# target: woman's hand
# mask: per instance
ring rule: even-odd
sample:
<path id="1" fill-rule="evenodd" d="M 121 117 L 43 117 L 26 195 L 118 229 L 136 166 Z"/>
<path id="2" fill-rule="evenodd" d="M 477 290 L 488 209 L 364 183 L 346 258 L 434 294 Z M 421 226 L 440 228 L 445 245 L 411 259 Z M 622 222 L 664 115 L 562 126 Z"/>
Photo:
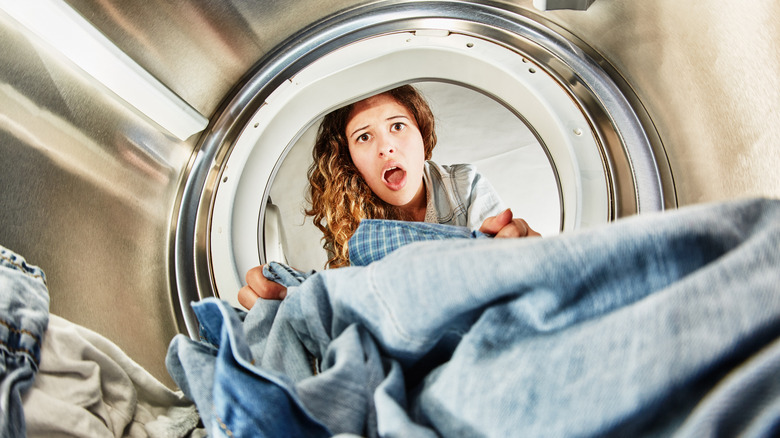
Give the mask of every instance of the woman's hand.
<path id="1" fill-rule="evenodd" d="M 251 309 L 258 298 L 281 300 L 286 296 L 287 291 L 286 287 L 267 279 L 263 275 L 263 265 L 251 269 L 247 272 L 246 277 L 247 285 L 241 288 L 238 293 L 238 302 L 247 309 Z"/>
<path id="2" fill-rule="evenodd" d="M 485 219 L 479 231 L 483 233 L 493 235 L 498 238 L 514 238 L 519 237 L 542 236 L 531 228 L 524 219 L 514 218 L 511 209 L 507 209 L 499 214 Z"/>

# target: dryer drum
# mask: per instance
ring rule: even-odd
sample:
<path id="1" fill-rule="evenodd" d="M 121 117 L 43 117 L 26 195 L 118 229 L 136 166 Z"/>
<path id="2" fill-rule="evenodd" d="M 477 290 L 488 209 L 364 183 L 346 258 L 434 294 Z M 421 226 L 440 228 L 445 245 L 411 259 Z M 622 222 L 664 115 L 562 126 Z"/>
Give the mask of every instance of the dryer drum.
<path id="1" fill-rule="evenodd" d="M 286 155 L 310 127 L 332 109 L 402 83 L 444 83 L 468 89 L 494 101 L 517 117 L 534 136 L 549 163 L 557 193 L 556 232 L 591 226 L 641 212 L 661 210 L 676 205 L 671 175 L 661 143 L 640 103 L 616 72 L 581 40 L 527 10 L 471 3 L 437 1 L 405 3 L 381 2 L 344 11 L 301 31 L 259 62 L 223 106 L 203 136 L 189 166 L 174 219 L 175 237 L 172 241 L 173 291 L 181 313 L 180 327 L 197 337 L 197 323 L 188 303 L 212 295 L 232 300 L 241 284 L 245 270 L 266 260 L 269 241 L 264 235 L 271 188 Z"/>

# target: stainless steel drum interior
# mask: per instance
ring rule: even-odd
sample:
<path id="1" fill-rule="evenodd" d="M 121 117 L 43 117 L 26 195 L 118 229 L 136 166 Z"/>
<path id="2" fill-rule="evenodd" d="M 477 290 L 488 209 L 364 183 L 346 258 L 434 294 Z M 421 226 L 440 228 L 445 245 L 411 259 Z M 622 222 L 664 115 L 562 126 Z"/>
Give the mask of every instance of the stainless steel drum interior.
<path id="1" fill-rule="evenodd" d="M 745 196 L 780 196 L 779 155 L 771 127 L 780 125 L 780 50 L 780 3 L 762 2 L 746 7 L 723 2 L 704 5 L 668 0 L 638 2 L 595 0 L 586 11 L 538 11 L 529 0 L 510 2 L 405 1 L 354 2 L 350 1 L 309 2 L 305 1 L 137 2 L 69 0 L 68 4 L 143 68 L 210 121 L 208 129 L 185 140 L 175 138 L 88 77 L 79 68 L 34 37 L 7 14 L 0 12 L 0 150 L 1 154 L 0 243 L 20 253 L 47 272 L 52 312 L 105 335 L 161 380 L 170 382 L 162 360 L 172 335 L 188 330 L 187 301 L 214 294 L 208 240 L 213 195 L 234 143 L 265 99 L 285 80 L 336 48 L 382 34 L 415 29 L 444 29 L 506 45 L 555 77 L 584 111 L 603 150 L 604 169 L 608 176 L 614 217 Z M 638 159 L 636 135 L 650 160 Z M 654 208 L 641 205 L 650 198 Z M 626 126 L 642 128 L 628 133 Z"/>

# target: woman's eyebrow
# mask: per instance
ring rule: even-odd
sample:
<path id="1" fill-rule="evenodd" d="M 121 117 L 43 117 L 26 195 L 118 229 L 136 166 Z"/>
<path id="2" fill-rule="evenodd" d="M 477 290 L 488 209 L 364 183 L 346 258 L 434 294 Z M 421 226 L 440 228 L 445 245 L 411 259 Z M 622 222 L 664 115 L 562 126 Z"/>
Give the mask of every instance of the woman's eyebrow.
<path id="1" fill-rule="evenodd" d="M 349 138 L 353 137 L 355 134 L 362 130 L 368 129 L 369 125 L 367 125 L 353 131 L 352 134 L 350 134 Z"/>
<path id="2" fill-rule="evenodd" d="M 407 116 L 400 114 L 398 115 L 391 116 L 386 119 L 386 121 L 389 121 L 401 118 L 403 119 L 410 120 Z M 354 130 L 349 136 L 350 139 L 352 137 L 360 131 L 364 130 L 370 127 L 370 125 L 366 125 L 366 126 L 361 127 Z"/>

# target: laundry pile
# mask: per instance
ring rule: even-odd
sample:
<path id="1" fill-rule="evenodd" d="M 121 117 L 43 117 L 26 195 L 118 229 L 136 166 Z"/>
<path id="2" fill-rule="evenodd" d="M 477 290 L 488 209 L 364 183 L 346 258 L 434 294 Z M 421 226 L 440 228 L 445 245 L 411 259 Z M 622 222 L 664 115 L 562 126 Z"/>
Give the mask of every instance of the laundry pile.
<path id="1" fill-rule="evenodd" d="M 371 252 L 380 256 L 366 267 L 349 267 L 300 276 L 290 275 L 283 265 L 273 264 L 265 272 L 289 280 L 285 301 L 260 301 L 246 315 L 213 298 L 194 306 L 202 328 L 201 342 L 180 335 L 172 342 L 167 359 L 168 371 L 197 405 L 209 434 L 236 436 L 329 436 L 337 434 L 410 437 L 439 436 L 706 436 L 721 435 L 776 436 L 780 425 L 780 200 L 744 200 L 629 218 L 606 226 L 547 238 L 509 239 L 459 238 L 431 241 L 430 230 L 413 231 L 428 224 L 373 222 L 360 239 L 373 239 Z M 375 242 L 400 242 L 402 247 L 384 252 Z"/>
<path id="2" fill-rule="evenodd" d="M 0 245 L 0 437 L 55 437 L 59 436 L 98 437 L 205 437 L 204 429 L 198 428 L 199 418 L 194 404 L 180 393 L 172 391 L 132 360 L 112 342 L 91 330 L 49 313 L 49 298 L 45 274 L 39 267 L 30 264 L 20 255 Z"/>
<path id="3" fill-rule="evenodd" d="M 200 341 L 179 335 L 171 343 L 165 364 L 185 396 L 155 385 L 105 340 L 50 314 L 43 273 L 6 249 L 0 267 L 0 344 L 3 354 L 2 383 L 3 435 L 48 424 L 70 424 L 66 408 L 51 410 L 45 423 L 30 400 L 43 399 L 45 387 L 64 389 L 68 381 L 52 382 L 57 369 L 71 363 L 59 333 L 75 333 L 86 339 L 78 351 L 93 351 L 90 342 L 119 365 L 95 360 L 92 366 L 111 370 L 108 375 L 128 375 L 128 394 L 135 390 L 136 408 L 117 415 L 112 404 L 80 409 L 94 421 L 124 427 L 128 436 L 201 436 L 406 436 L 777 436 L 780 427 L 780 200 L 755 199 L 696 206 L 627 218 L 608 225 L 547 238 L 493 239 L 456 229 L 389 221 L 366 221 L 350 246 L 372 241 L 365 265 L 302 274 L 274 262 L 265 273 L 287 283 L 289 292 L 283 301 L 260 301 L 247 313 L 211 298 L 193 305 L 201 326 Z"/>

